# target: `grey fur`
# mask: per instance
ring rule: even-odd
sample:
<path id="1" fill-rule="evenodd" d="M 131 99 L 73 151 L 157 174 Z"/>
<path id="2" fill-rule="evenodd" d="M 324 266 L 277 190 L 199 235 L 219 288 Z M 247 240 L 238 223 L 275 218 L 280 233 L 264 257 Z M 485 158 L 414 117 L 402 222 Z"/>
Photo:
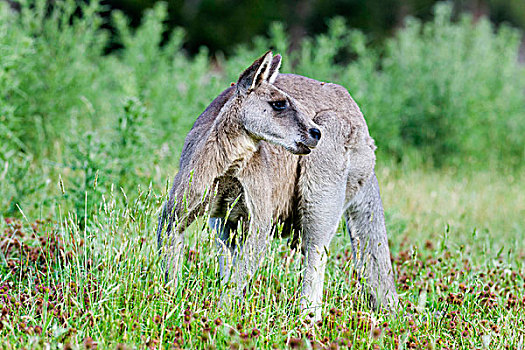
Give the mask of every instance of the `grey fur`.
<path id="1" fill-rule="evenodd" d="M 209 210 L 211 214 L 210 226 L 219 232 L 217 243 L 220 252 L 221 279 L 224 285 L 223 304 L 228 304 L 236 297 L 240 297 L 263 257 L 277 222 L 285 222 L 287 227 L 295 226 L 302 235 L 307 261 L 303 280 L 302 307 L 304 314 L 314 310 L 315 320 L 320 318 L 325 269 L 329 246 L 343 214 L 350 229 L 357 269 L 364 279 L 373 306 L 395 307 L 398 300 L 394 285 L 382 206 L 374 171 L 375 147 L 359 108 L 343 87 L 295 75 L 278 73 L 281 57 L 267 52 L 242 73 L 237 84 L 221 93 L 199 117 L 186 138 L 180 162 L 180 169 L 174 180 L 167 204 L 159 218 L 158 235 L 159 247 L 165 259 L 167 280 L 176 282 L 183 244 L 183 231 L 197 216 Z M 273 108 L 269 102 L 286 101 L 286 107 L 283 111 Z M 162 239 L 165 220 L 167 224 L 166 241 Z M 321 131 L 321 138 L 316 134 L 314 128 Z"/>
<path id="2" fill-rule="evenodd" d="M 375 173 L 349 203 L 344 215 L 347 225 L 348 233 L 351 238 L 353 255 L 358 275 L 366 280 L 367 293 L 370 298 L 370 302 L 377 307 L 383 302 L 392 305 L 397 305 L 398 299 L 395 289 L 385 224 L 384 215 L 379 189 L 379 185 Z"/>

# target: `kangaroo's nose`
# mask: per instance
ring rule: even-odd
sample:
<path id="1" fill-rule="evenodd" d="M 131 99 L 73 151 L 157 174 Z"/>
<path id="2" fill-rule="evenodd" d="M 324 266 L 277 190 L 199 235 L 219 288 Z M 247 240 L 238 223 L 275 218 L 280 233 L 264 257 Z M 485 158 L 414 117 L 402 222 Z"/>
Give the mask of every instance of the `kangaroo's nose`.
<path id="1" fill-rule="evenodd" d="M 321 133 L 319 129 L 317 128 L 310 128 L 309 131 L 310 136 L 316 140 L 317 141 L 319 141 L 321 137 Z"/>

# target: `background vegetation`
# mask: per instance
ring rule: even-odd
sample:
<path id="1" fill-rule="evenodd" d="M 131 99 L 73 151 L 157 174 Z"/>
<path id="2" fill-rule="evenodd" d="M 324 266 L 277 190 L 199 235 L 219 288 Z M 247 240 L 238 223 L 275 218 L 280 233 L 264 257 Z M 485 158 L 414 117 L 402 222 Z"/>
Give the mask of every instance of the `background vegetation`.
<path id="1" fill-rule="evenodd" d="M 370 37 L 350 27 L 341 16 L 330 21 L 326 33 L 306 38 L 290 53 L 291 40 L 283 24 L 272 24 L 267 34 L 235 48 L 229 57 L 212 56 L 205 47 L 194 55 L 186 55 L 184 30 L 166 31 L 167 6 L 161 3 L 148 10 L 136 30 L 122 12 L 111 12 L 111 35 L 98 2 L 80 3 L 65 0 L 48 7 L 46 0 L 24 5 L 16 12 L 0 1 L 0 207 L 2 237 L 0 243 L 0 332 L 3 347 L 96 346 L 158 347 L 163 346 L 199 347 L 346 346 L 351 342 L 356 347 L 523 347 L 525 248 L 524 241 L 525 71 L 518 63 L 520 32 L 504 25 L 496 30 L 488 20 L 463 15 L 452 21 L 452 6 L 439 3 L 428 23 L 412 18 L 382 45 L 371 44 Z M 379 147 L 378 173 L 381 181 L 398 284 L 403 302 L 399 315 L 373 314 L 360 303 L 348 253 L 349 244 L 340 234 L 327 280 L 325 320 L 312 328 L 297 320 L 300 260 L 284 243 L 276 243 L 254 283 L 253 292 L 235 314 L 225 314 L 217 307 L 221 289 L 216 282 L 217 263 L 213 252 L 213 237 L 197 229 L 188 246 L 184 282 L 177 288 L 162 284 L 153 231 L 169 178 L 175 173 L 182 142 L 196 117 L 240 72 L 269 47 L 284 54 L 283 70 L 345 85 L 361 107 Z"/>
<path id="2" fill-rule="evenodd" d="M 287 23 L 287 29 L 291 39 L 291 47 L 296 48 L 303 37 L 316 35 L 327 31 L 328 23 L 326 19 L 341 16 L 345 18 L 350 27 L 362 30 L 375 45 L 381 45 L 382 41 L 402 26 L 406 16 L 411 16 L 426 21 L 433 19 L 433 9 L 438 0 L 305 0 L 301 1 L 287 0 L 260 0 L 256 1 L 240 0 L 166 0 L 168 8 L 167 24 L 169 28 L 182 27 L 187 30 L 187 40 L 184 47 L 192 52 L 197 52 L 200 46 L 207 46 L 213 53 L 219 51 L 231 54 L 238 44 L 251 42 L 254 36 L 267 34 L 268 27 L 274 22 Z M 525 28 L 525 9 L 521 0 L 450 0 L 454 18 L 459 17 L 462 12 L 471 12 L 476 19 L 484 15 L 495 24 L 508 23 L 520 28 Z M 158 0 L 105 0 L 104 4 L 109 7 L 103 16 L 109 16 L 111 9 L 121 9 L 130 17 L 134 26 L 139 26 L 144 9 L 153 7 Z"/>

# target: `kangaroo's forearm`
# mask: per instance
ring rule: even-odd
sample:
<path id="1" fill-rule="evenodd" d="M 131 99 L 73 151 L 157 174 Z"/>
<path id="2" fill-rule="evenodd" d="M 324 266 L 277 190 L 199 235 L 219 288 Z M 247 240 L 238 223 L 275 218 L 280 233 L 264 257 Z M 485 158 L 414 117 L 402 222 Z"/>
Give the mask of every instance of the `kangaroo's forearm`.
<path id="1" fill-rule="evenodd" d="M 202 139 L 195 149 L 185 167 L 181 169 L 174 179 L 174 183 L 170 195 L 170 199 L 168 207 L 173 218 L 181 220 L 183 216 L 187 216 L 191 220 L 194 215 L 198 215 L 199 207 L 208 201 L 213 196 L 214 188 L 217 182 L 217 179 L 225 174 L 233 167 L 241 152 L 236 145 L 236 138 L 228 139 L 230 135 L 220 134 L 219 126 L 216 126 Z"/>
<path id="2" fill-rule="evenodd" d="M 211 191 L 218 178 L 224 175 L 232 169 L 238 169 L 243 167 L 245 162 L 251 157 L 256 150 L 256 146 L 254 141 L 251 137 L 241 130 L 237 122 L 225 117 L 215 122 L 213 126 L 199 142 L 190 156 L 189 160 L 176 176 L 170 197 L 172 201 L 176 199 L 177 203 L 183 200 L 188 204 L 197 201 L 202 201 L 209 197 Z"/>
<path id="3" fill-rule="evenodd" d="M 183 230 L 192 223 L 196 216 L 200 215 L 209 199 L 213 184 L 213 180 L 210 180 L 199 171 L 190 173 L 186 171 L 181 170 L 175 178 L 168 204 L 168 208 L 169 221 L 175 225 L 179 232 Z"/>

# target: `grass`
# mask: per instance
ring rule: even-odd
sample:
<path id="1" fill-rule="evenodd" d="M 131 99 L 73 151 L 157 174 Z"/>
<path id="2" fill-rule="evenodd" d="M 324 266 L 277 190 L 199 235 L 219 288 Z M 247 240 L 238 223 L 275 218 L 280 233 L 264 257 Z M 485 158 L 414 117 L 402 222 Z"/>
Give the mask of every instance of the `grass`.
<path id="1" fill-rule="evenodd" d="M 525 203 L 521 189 L 525 184 L 524 178 L 499 177 L 492 173 L 460 175 L 445 171 L 402 171 L 389 167 L 380 167 L 378 171 L 382 187 L 401 308 L 393 314 L 374 313 L 361 303 L 357 282 L 353 276 L 349 242 L 341 231 L 334 240 L 325 288 L 323 322 L 308 326 L 298 317 L 300 289 L 301 257 L 293 254 L 285 242 L 276 241 L 255 278 L 245 300 L 230 314 L 218 307 L 221 290 L 217 281 L 218 267 L 213 236 L 202 224 L 195 225 L 187 247 L 182 280 L 177 287 L 163 284 L 154 233 L 161 198 L 150 188 L 139 193 L 133 201 L 126 202 L 123 192 L 115 191 L 105 196 L 98 212 L 80 230 L 79 219 L 72 213 L 62 213 L 58 202 L 57 215 L 16 219 L 5 218 L 1 225 L 2 278 L 0 292 L 2 305 L 1 340 L 3 348 L 96 348 L 268 348 L 351 347 L 360 349 L 379 348 L 519 348 L 524 345 L 525 303 L 525 244 L 523 240 Z"/>
<path id="2" fill-rule="evenodd" d="M 404 228 L 406 239 L 414 245 L 422 234 L 429 240 L 439 240 L 446 232 L 451 244 L 469 246 L 472 251 L 495 254 L 502 248 L 511 249 L 514 253 L 523 255 L 525 251 L 525 242 L 519 239 L 524 234 L 523 217 L 525 209 L 525 194 L 523 190 L 525 178 L 521 172 L 514 175 L 504 175 L 494 171 L 459 172 L 451 170 L 436 171 L 425 171 L 415 170 L 407 172 L 396 168 L 387 167 L 380 169 L 379 175 L 382 179 L 382 186 L 384 205 L 389 211 L 392 222 Z M 481 254 L 478 262 L 483 262 Z"/>

